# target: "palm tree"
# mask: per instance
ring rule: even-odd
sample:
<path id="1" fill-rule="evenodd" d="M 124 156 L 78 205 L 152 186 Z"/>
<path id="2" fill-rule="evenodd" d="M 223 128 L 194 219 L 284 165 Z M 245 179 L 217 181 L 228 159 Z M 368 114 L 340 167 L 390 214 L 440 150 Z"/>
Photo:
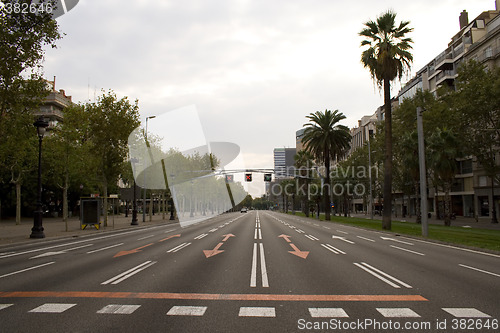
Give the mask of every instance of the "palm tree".
<path id="1" fill-rule="evenodd" d="M 342 120 L 347 117 L 338 111 L 325 110 L 325 112 L 318 111 L 306 117 L 311 121 L 303 126 L 306 127 L 302 141 L 304 144 L 305 150 L 309 152 L 317 159 L 324 162 L 326 175 L 322 193 L 323 195 L 325 211 L 325 220 L 330 221 L 330 161 L 334 160 L 346 151 L 350 147 L 351 136 L 348 127 L 338 124 Z"/>
<path id="2" fill-rule="evenodd" d="M 376 21 L 369 21 L 364 23 L 365 27 L 359 34 L 362 37 L 367 37 L 361 43 L 362 47 L 367 46 L 369 47 L 362 52 L 361 61 L 364 67 L 369 69 L 372 78 L 384 92 L 385 114 L 385 147 L 384 170 L 384 209 L 382 227 L 387 230 L 391 230 L 392 194 L 392 117 L 390 89 L 392 81 L 397 78 L 401 79 L 404 73 L 408 71 L 413 60 L 413 56 L 409 51 L 411 48 L 412 39 L 404 36 L 414 29 L 408 27 L 410 21 L 402 21 L 397 27 L 395 21 L 396 17 L 396 13 L 388 11 L 378 17 Z"/>
<path id="3" fill-rule="evenodd" d="M 309 200 L 308 196 L 309 192 L 309 186 L 311 175 L 310 171 L 313 163 L 314 156 L 309 152 L 305 150 L 301 150 L 294 156 L 295 162 L 295 167 L 300 171 L 296 175 L 299 179 L 298 184 L 301 189 L 305 184 L 306 190 L 305 188 L 306 194 L 301 196 L 302 206 L 302 211 L 306 217 L 309 217 Z"/>
<path id="4" fill-rule="evenodd" d="M 450 194 L 452 185 L 455 177 L 458 171 L 458 167 L 456 159 L 462 156 L 459 140 L 457 138 L 450 130 L 437 128 L 437 129 L 429 139 L 429 143 L 428 148 L 430 152 L 429 155 L 429 163 L 436 177 L 442 185 L 444 193 L 444 212 L 445 218 L 444 222 L 445 226 L 450 226 L 451 208 L 451 198 Z"/>

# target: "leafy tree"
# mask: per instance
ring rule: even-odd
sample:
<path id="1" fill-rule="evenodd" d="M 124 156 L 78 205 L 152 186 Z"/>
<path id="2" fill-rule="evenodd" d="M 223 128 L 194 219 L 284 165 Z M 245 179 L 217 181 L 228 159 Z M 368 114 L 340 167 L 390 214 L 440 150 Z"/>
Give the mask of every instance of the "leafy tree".
<path id="1" fill-rule="evenodd" d="M 135 128 L 139 126 L 139 109 L 137 99 L 132 105 L 126 96 L 119 100 L 113 91 L 109 91 L 98 98 L 97 102 L 91 103 L 87 103 L 83 106 L 88 120 L 88 138 L 91 151 L 96 160 L 96 168 L 94 174 L 100 185 L 104 197 L 108 198 L 108 189 L 110 185 L 116 184 L 119 176 L 124 169 L 128 152 L 128 138 L 130 134 Z M 104 227 L 107 226 L 107 200 L 104 201 L 103 209 L 105 213 Z"/>
<path id="2" fill-rule="evenodd" d="M 500 96 L 497 91 L 500 91 L 500 68 L 496 67 L 489 70 L 485 70 L 483 65 L 473 60 L 464 64 L 459 68 L 457 82 L 456 81 L 457 92 L 453 95 L 455 102 L 455 107 L 458 113 L 460 121 L 459 133 L 465 142 L 466 153 L 476 157 L 477 160 L 490 178 L 492 184 L 495 182 L 500 183 L 500 165 L 495 158 L 500 152 L 500 100 Z M 494 205 L 490 205 L 491 207 L 492 222 L 498 222 Z"/>
<path id="3" fill-rule="evenodd" d="M 304 125 L 305 129 L 303 140 L 305 150 L 311 153 L 317 159 L 323 162 L 325 167 L 325 181 L 323 187 L 323 196 L 325 211 L 325 219 L 330 222 L 330 162 L 336 159 L 343 154 L 349 148 L 351 137 L 348 127 L 344 125 L 339 124 L 340 121 L 346 119 L 345 115 L 338 111 L 325 110 L 324 112 L 318 111 L 307 116 L 310 122 Z"/>
<path id="4" fill-rule="evenodd" d="M 391 230 L 392 172 L 392 117 L 390 89 L 392 81 L 397 78 L 401 79 L 403 75 L 410 67 L 413 57 L 410 52 L 412 39 L 405 36 L 414 29 L 408 27 L 410 21 L 402 21 L 398 26 L 395 21 L 396 17 L 396 13 L 388 11 L 378 17 L 376 21 L 369 21 L 364 23 L 365 27 L 358 35 L 367 38 L 360 43 L 362 47 L 369 47 L 362 52 L 361 59 L 363 66 L 369 70 L 372 78 L 384 92 L 385 114 L 385 148 L 384 171 L 384 212 L 382 225 L 384 229 Z"/>

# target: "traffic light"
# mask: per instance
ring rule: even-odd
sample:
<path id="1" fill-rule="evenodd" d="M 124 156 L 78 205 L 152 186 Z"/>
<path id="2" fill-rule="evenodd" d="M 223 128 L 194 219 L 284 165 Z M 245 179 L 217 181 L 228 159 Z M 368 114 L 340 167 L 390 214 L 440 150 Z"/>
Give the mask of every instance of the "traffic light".
<path id="1" fill-rule="evenodd" d="M 232 183 L 234 179 L 232 174 L 230 175 L 225 175 L 226 184 L 227 183 Z"/>
<path id="2" fill-rule="evenodd" d="M 264 174 L 264 181 L 267 182 L 271 182 L 272 180 L 272 174 L 268 173 L 266 174 Z"/>
<path id="3" fill-rule="evenodd" d="M 250 173 L 246 173 L 245 176 L 245 181 L 247 182 L 251 182 L 252 180 L 252 174 Z"/>

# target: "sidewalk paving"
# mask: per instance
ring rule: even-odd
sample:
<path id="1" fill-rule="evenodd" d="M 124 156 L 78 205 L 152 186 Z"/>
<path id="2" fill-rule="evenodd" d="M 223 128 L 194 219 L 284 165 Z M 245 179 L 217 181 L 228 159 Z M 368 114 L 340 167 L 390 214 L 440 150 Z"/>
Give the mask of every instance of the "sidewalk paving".
<path id="1" fill-rule="evenodd" d="M 146 221 L 142 222 L 142 214 L 138 214 L 138 225 L 131 225 L 132 218 L 131 214 L 127 217 L 123 214 L 119 215 L 109 215 L 107 227 L 103 227 L 103 217 L 101 217 L 101 224 L 99 230 L 89 224 L 83 231 L 81 228 L 79 217 L 71 217 L 65 222 L 60 218 L 43 217 L 43 222 L 44 232 L 46 237 L 43 239 L 53 239 L 67 237 L 79 237 L 92 234 L 109 232 L 110 231 L 145 227 L 155 225 L 177 224 L 178 220 L 169 220 L 170 215 L 165 213 L 165 220 L 161 214 L 154 214 L 150 222 L 149 216 L 146 216 Z M 35 242 L 41 239 L 30 239 L 31 229 L 33 226 L 33 218 L 23 218 L 20 224 L 16 226 L 15 219 L 6 219 L 0 220 L 0 247 L 13 244 Z"/>

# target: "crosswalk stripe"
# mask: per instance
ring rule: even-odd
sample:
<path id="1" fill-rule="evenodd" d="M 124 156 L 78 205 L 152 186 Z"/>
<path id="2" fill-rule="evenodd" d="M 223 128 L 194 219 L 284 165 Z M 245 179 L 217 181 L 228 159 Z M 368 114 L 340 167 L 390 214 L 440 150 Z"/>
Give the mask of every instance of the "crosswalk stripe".
<path id="1" fill-rule="evenodd" d="M 99 310 L 97 313 L 102 314 L 131 314 L 138 309 L 141 305 L 122 305 L 110 304 Z"/>
<path id="2" fill-rule="evenodd" d="M 74 304 L 54 303 L 47 303 L 40 306 L 29 311 L 29 312 L 34 313 L 61 313 L 77 305 L 78 304 Z"/>
<path id="3" fill-rule="evenodd" d="M 239 316 L 242 317 L 276 317 L 275 308 L 273 307 L 240 307 Z"/>
<path id="4" fill-rule="evenodd" d="M 200 306 L 173 306 L 167 313 L 167 315 L 172 316 L 203 316 L 207 308 L 208 307 Z"/>
<path id="5" fill-rule="evenodd" d="M 412 310 L 408 308 L 376 308 L 377 311 L 387 318 L 404 318 L 417 317 L 421 317 L 417 313 Z"/>
<path id="6" fill-rule="evenodd" d="M 308 308 L 309 312 L 312 318 L 345 318 L 349 317 L 345 311 L 341 308 Z"/>
<path id="7" fill-rule="evenodd" d="M 455 317 L 460 318 L 490 318 L 491 316 L 480 311 L 474 308 L 442 308 L 442 309 Z"/>
<path id="8" fill-rule="evenodd" d="M 0 310 L 6 309 L 7 308 L 11 306 L 13 306 L 13 304 L 0 304 Z"/>

